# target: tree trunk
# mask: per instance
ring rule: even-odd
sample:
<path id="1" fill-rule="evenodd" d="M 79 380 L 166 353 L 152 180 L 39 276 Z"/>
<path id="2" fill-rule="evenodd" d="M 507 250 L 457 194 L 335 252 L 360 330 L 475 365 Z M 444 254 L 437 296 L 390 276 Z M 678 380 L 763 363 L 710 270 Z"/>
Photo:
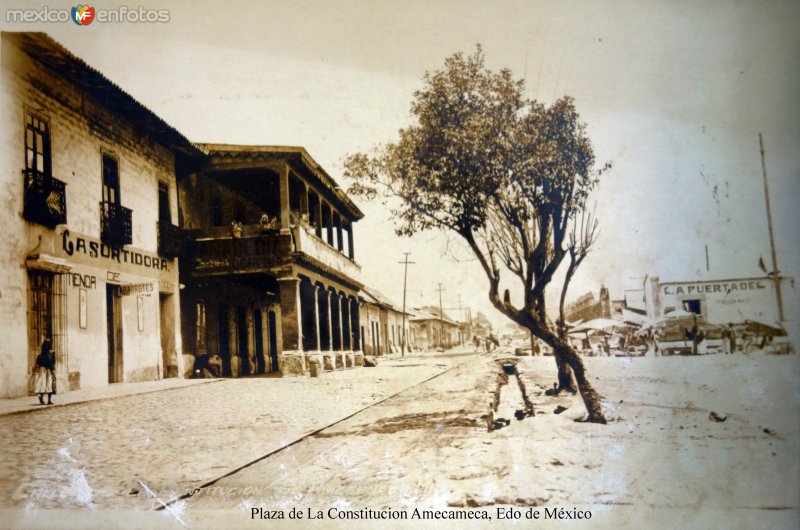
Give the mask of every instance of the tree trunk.
<path id="1" fill-rule="evenodd" d="M 557 388 L 558 392 L 566 391 L 575 394 L 577 391 L 570 366 L 565 361 L 563 355 L 557 355 L 554 348 L 554 355 L 558 372 L 558 384 Z M 566 326 L 563 319 L 563 302 L 562 305 L 562 316 L 558 331 L 559 338 L 568 344 L 566 337 Z"/>
<path id="2" fill-rule="evenodd" d="M 570 366 L 565 361 L 562 354 L 555 355 L 555 348 L 554 351 L 554 355 L 558 371 L 558 385 L 557 389 L 559 392 L 566 391 L 574 394 L 578 391 L 575 386 Z"/>
<path id="3" fill-rule="evenodd" d="M 607 422 L 602 412 L 602 405 L 599 394 L 595 391 L 590 382 L 584 365 L 580 357 L 568 343 L 550 332 L 549 330 L 544 330 L 542 339 L 553 348 L 554 355 L 558 364 L 560 356 L 562 362 L 566 364 L 571 368 L 578 386 L 579 390 L 588 414 L 586 422 L 597 423 L 606 424 Z"/>

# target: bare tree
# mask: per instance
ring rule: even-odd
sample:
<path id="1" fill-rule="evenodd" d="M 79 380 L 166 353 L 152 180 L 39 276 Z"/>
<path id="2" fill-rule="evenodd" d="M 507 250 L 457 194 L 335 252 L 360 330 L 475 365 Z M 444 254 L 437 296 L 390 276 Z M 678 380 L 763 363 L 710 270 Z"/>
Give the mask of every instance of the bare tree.
<path id="1" fill-rule="evenodd" d="M 398 142 L 377 146 L 372 154 L 353 154 L 345 159 L 345 176 L 353 180 L 350 193 L 370 199 L 381 197 L 395 218 L 397 234 L 410 235 L 429 229 L 446 229 L 460 236 L 479 261 L 489 281 L 489 298 L 494 307 L 552 347 L 557 362 L 571 369 L 588 412 L 588 421 L 605 423 L 598 394 L 591 385 L 584 364 L 546 314 L 545 292 L 566 256 L 570 256 L 572 275 L 587 254 L 596 233 L 596 222 L 585 217 L 586 197 L 605 167 L 595 171 L 593 149 L 571 99 L 565 96 L 549 106 L 524 98 L 523 81 L 513 79 L 510 70 L 488 71 L 480 45 L 472 56 L 456 54 L 446 59 L 444 69 L 424 74 L 424 88 L 414 93 L 411 111 L 417 123 L 400 130 Z M 509 290 L 500 293 L 501 271 L 518 281 L 523 293 L 522 304 L 513 304 Z M 562 291 L 569 287 L 566 279 Z"/>
<path id="2" fill-rule="evenodd" d="M 567 337 L 567 323 L 565 317 L 565 302 L 570 283 L 576 271 L 587 255 L 598 234 L 598 221 L 593 214 L 583 209 L 580 215 L 580 223 L 572 222 L 572 229 L 567 246 L 569 261 L 562 285 L 559 303 L 559 318 L 556 324 L 560 338 L 565 341 Z M 558 383 L 557 392 L 566 391 L 574 393 L 578 390 L 574 384 L 571 367 L 561 358 L 555 357 L 558 371 Z"/>

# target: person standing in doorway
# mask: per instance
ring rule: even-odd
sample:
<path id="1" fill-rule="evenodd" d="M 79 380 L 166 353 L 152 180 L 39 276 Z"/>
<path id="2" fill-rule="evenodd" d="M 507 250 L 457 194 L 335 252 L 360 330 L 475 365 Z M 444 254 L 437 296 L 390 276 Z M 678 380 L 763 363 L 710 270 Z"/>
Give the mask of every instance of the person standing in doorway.
<path id="1" fill-rule="evenodd" d="M 34 392 L 38 393 L 39 397 L 39 404 L 45 404 L 43 395 L 47 394 L 47 404 L 52 405 L 52 395 L 56 393 L 55 357 L 55 353 L 52 347 L 52 341 L 47 337 L 42 344 L 40 352 L 36 360 L 34 370 Z"/>

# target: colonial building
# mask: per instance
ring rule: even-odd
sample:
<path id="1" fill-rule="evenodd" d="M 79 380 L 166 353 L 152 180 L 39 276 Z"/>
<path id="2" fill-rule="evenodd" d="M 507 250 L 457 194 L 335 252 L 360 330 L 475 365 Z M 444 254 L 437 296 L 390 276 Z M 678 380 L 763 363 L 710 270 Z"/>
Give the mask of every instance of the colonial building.
<path id="1" fill-rule="evenodd" d="M 381 293 L 371 288 L 364 287 L 359 296 L 361 303 L 361 331 L 364 353 L 370 355 L 380 355 L 392 353 L 401 353 L 403 349 L 403 341 L 406 341 L 406 353 L 413 350 L 408 341 L 410 321 L 408 312 L 404 313 L 387 297 Z"/>
<path id="2" fill-rule="evenodd" d="M 565 318 L 568 322 L 587 321 L 599 318 L 604 318 L 608 319 L 612 318 L 612 306 L 608 290 L 605 286 L 601 286 L 599 293 L 599 297 L 595 298 L 594 294 L 590 292 L 581 296 L 575 301 L 567 305 L 565 309 Z"/>
<path id="3" fill-rule="evenodd" d="M 3 33 L 0 42 L 0 118 L 1 180 L 5 205 L 0 214 L 5 236 L 0 241 L 0 309 L 6 339 L 0 351 L 0 398 L 29 394 L 30 375 L 44 338 L 53 340 L 59 391 L 190 375 L 202 360 L 227 377 L 279 371 L 288 374 L 305 374 L 314 360 L 327 370 L 362 364 L 358 294 L 361 287 L 359 266 L 355 261 L 353 223 L 364 216 L 337 184 L 301 147 L 195 145 L 94 69 L 43 33 Z"/>
<path id="4" fill-rule="evenodd" d="M 223 376 L 239 376 L 278 371 L 285 374 L 304 374 L 315 359 L 324 370 L 363 364 L 359 321 L 360 266 L 355 262 L 353 224 L 364 216 L 332 178 L 302 147 L 200 145 L 208 157 L 201 164 L 179 169 L 178 183 L 186 250 L 181 269 L 182 293 L 182 324 L 188 364 L 207 355 L 221 357 Z"/>
<path id="5" fill-rule="evenodd" d="M 59 391 L 176 376 L 181 371 L 181 332 L 176 323 L 179 310 L 179 271 L 174 222 L 178 213 L 175 166 L 202 154 L 183 136 L 95 70 L 43 33 L 3 33 L 1 42 L 0 137 L 0 178 L 5 206 L 0 211 L 4 235 L 0 242 L 0 311 L 4 333 L 0 357 L 0 397 L 22 396 L 29 392 L 29 377 L 44 337 L 51 337 L 57 356 L 56 368 Z"/>

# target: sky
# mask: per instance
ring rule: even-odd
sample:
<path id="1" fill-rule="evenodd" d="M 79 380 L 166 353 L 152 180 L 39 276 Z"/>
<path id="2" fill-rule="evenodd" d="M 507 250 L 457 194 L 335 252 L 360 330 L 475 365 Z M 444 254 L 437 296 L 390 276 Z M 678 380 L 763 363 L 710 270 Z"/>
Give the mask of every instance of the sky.
<path id="1" fill-rule="evenodd" d="M 607 285 L 613 298 L 622 298 L 624 289 L 639 287 L 647 274 L 666 280 L 720 279 L 759 276 L 759 256 L 771 267 L 764 189 L 758 135 L 763 134 L 778 261 L 781 273 L 797 276 L 800 266 L 797 204 L 800 195 L 800 3 L 791 1 L 739 2 L 555 1 L 485 2 L 441 1 L 145 2 L 125 6 L 170 10 L 167 23 L 2 24 L 3 30 L 45 31 L 195 142 L 302 146 L 340 183 L 344 156 L 396 140 L 398 129 L 411 124 L 410 103 L 426 71 L 438 69 L 455 52 L 471 53 L 480 42 L 490 69 L 508 68 L 526 81 L 526 94 L 547 104 L 566 94 L 573 97 L 595 148 L 597 162 L 613 164 L 591 197 L 600 221 L 600 238 L 572 283 L 568 300 Z M 410 252 L 407 301 L 410 306 L 439 305 L 438 283 L 442 283 L 442 305 L 457 316 L 459 305 L 484 312 L 497 324 L 503 320 L 487 303 L 488 280 L 468 250 L 450 235 L 428 231 L 411 239 L 394 236 L 392 220 L 380 205 L 356 201 L 367 216 L 355 226 L 356 255 L 366 283 L 402 303 L 404 252 Z M 3 2 L 2 7 L 40 7 L 34 2 Z M 90 6 L 108 9 L 120 3 L 107 2 Z"/>

